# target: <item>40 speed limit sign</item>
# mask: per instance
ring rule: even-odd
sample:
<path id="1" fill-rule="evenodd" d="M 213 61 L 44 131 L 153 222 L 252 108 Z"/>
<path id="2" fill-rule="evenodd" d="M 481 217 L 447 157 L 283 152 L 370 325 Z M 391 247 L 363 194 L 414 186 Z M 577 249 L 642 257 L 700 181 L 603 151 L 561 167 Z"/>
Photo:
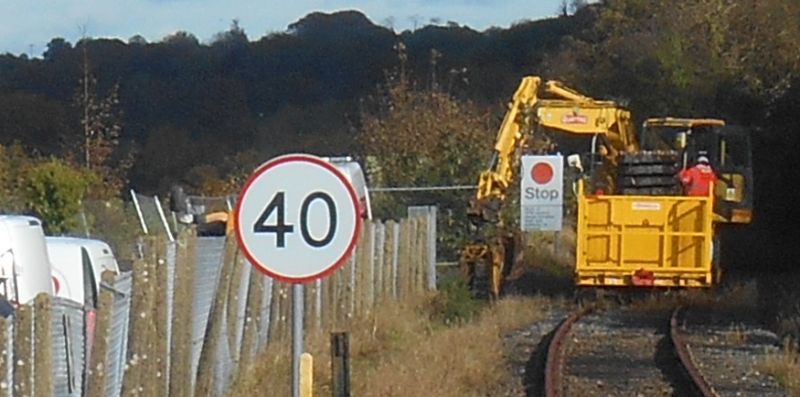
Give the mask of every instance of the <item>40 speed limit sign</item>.
<path id="1" fill-rule="evenodd" d="M 328 162 L 313 156 L 302 154 L 293 154 L 275 158 L 259 166 L 247 180 L 236 207 L 235 232 L 242 252 L 255 267 L 272 278 L 293 283 L 303 283 L 327 276 L 343 264 L 353 251 L 361 228 L 361 221 L 358 201 L 355 191 L 345 176 Z"/>

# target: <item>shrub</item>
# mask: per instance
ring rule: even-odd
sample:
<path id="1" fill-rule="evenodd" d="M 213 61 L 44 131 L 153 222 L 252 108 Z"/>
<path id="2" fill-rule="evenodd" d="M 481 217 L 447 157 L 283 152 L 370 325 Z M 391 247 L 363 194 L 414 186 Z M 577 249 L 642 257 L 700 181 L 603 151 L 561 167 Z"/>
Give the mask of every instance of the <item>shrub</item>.
<path id="1" fill-rule="evenodd" d="M 26 208 L 42 219 L 46 231 L 51 234 L 60 234 L 75 227 L 74 223 L 77 215 L 81 209 L 81 202 L 89 185 L 93 179 L 92 174 L 71 167 L 62 161 L 55 158 L 38 163 L 30 169 L 24 184 L 24 195 Z"/>
<path id="2" fill-rule="evenodd" d="M 443 282 L 437 295 L 432 298 L 431 307 L 431 317 L 446 324 L 458 324 L 472 320 L 482 307 L 481 302 L 473 298 L 466 283 L 463 280 L 457 279 Z"/>

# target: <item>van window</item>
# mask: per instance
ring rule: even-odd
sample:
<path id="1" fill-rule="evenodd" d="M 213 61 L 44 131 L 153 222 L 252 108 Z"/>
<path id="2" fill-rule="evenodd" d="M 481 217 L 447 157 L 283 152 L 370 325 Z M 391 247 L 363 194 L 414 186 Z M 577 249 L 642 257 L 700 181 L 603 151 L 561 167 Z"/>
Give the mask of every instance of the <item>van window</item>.
<path id="1" fill-rule="evenodd" d="M 81 248 L 82 257 L 83 277 L 84 305 L 93 308 L 97 308 L 97 285 L 90 257 L 88 252 L 85 248 Z"/>

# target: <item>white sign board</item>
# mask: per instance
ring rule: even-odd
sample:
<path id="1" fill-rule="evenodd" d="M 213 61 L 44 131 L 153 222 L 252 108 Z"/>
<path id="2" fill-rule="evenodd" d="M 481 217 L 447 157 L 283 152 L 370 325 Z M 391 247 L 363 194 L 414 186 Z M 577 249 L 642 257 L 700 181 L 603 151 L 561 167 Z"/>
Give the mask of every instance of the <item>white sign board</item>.
<path id="1" fill-rule="evenodd" d="M 546 156 L 522 156 L 520 179 L 521 187 L 521 217 L 520 224 L 523 231 L 558 231 L 562 229 L 563 206 L 563 157 L 559 155 L 550 155 Z"/>
<path id="2" fill-rule="evenodd" d="M 278 157 L 263 164 L 255 170 L 246 183 L 237 204 L 235 232 L 241 249 L 247 259 L 262 272 L 273 278 L 286 282 L 303 283 L 327 276 L 343 264 L 354 250 L 361 226 L 358 201 L 355 191 L 344 175 L 329 163 L 317 157 L 301 154 Z"/>

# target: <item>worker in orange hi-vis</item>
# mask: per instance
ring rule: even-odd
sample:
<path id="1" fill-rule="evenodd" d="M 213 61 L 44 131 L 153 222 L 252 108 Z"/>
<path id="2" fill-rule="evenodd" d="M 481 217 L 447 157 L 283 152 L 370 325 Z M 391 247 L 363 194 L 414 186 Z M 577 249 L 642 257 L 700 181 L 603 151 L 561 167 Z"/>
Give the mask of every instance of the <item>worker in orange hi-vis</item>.
<path id="1" fill-rule="evenodd" d="M 709 196 L 709 189 L 712 183 L 717 181 L 717 176 L 709 164 L 708 157 L 700 155 L 695 166 L 685 169 L 680 174 L 680 178 L 685 190 L 686 194 L 690 196 Z"/>

